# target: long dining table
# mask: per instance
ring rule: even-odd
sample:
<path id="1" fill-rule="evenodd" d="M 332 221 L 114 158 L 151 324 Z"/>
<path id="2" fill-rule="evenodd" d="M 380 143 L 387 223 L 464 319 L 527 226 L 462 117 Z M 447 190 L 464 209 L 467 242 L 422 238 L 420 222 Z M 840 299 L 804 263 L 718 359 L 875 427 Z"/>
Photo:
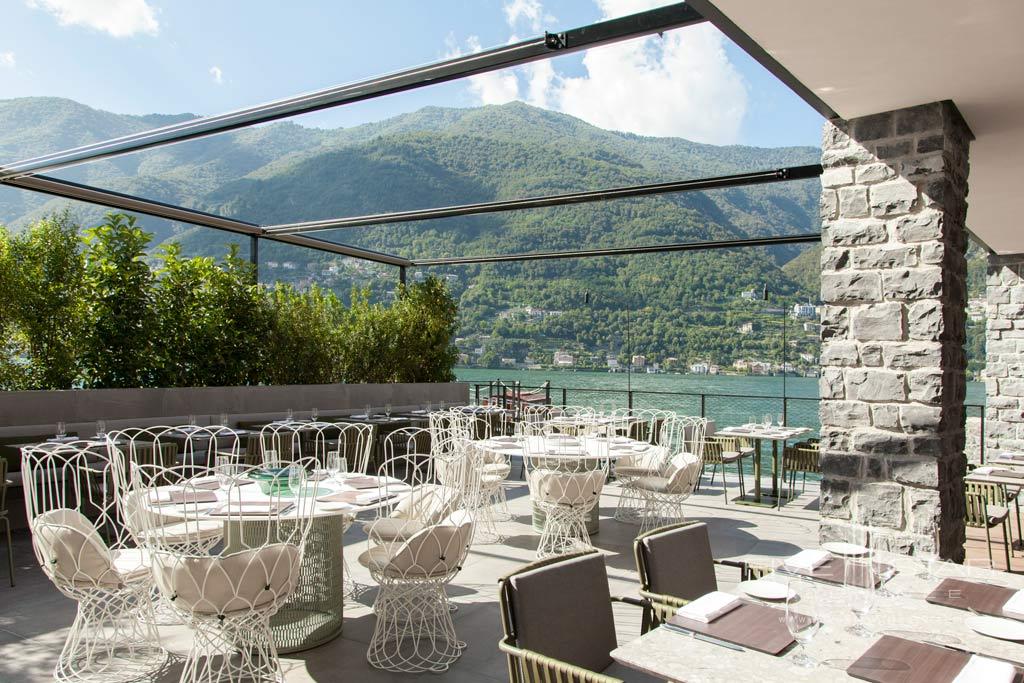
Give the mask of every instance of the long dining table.
<path id="1" fill-rule="evenodd" d="M 805 653 L 819 662 L 819 666 L 805 669 L 793 663 L 794 648 L 774 657 L 751 649 L 702 640 L 662 626 L 620 646 L 610 654 L 620 664 L 664 680 L 693 683 L 732 682 L 756 678 L 763 681 L 784 681 L 788 683 L 855 680 L 846 670 L 884 635 L 933 645 L 943 651 L 962 651 L 1024 663 L 1024 642 L 998 639 L 981 634 L 968 627 L 967 620 L 973 616 L 970 611 L 928 602 L 926 598 L 946 579 L 962 579 L 987 586 L 999 586 L 1015 590 L 1024 589 L 1024 576 L 994 571 L 990 569 L 939 562 L 933 563 L 934 578 L 923 578 L 925 565 L 914 557 L 888 556 L 881 561 L 893 564 L 898 571 L 884 586 L 888 593 L 877 595 L 874 609 L 861 620 L 874 635 L 860 638 L 845 631 L 858 621 L 851 609 L 850 591 L 863 590 L 815 581 L 812 586 L 816 593 L 822 628 L 806 647 Z M 917 662 L 895 659 L 872 663 L 883 668 L 904 670 L 909 674 Z M 793 585 L 799 595 L 800 583 L 777 571 L 763 580 Z M 940 683 L 953 680 L 956 672 L 949 676 L 936 675 L 928 679 Z M 785 606 L 775 603 L 781 619 Z M 737 588 L 732 593 L 743 595 Z"/>

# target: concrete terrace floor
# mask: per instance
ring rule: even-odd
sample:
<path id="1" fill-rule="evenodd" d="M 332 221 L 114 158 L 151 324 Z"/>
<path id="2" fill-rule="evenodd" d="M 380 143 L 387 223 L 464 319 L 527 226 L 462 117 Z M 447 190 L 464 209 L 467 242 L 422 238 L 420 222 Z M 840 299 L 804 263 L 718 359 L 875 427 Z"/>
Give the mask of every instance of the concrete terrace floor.
<path id="1" fill-rule="evenodd" d="M 501 543 L 473 545 L 464 569 L 448 590 L 458 608 L 454 615 L 457 633 L 469 644 L 460 660 L 446 673 L 418 675 L 449 681 L 507 681 L 506 662 L 496 646 L 501 630 L 497 607 L 497 578 L 533 559 L 538 536 L 530 526 L 530 507 L 525 484 L 514 485 L 508 490 L 513 521 L 498 524 L 505 538 Z M 74 615 L 74 603 L 59 593 L 38 569 L 27 532 L 15 535 L 16 588 L 8 588 L 5 575 L 0 582 L 0 682 L 51 681 L 53 666 Z M 724 506 L 719 479 L 714 487 L 704 486 L 686 505 L 687 518 L 707 522 L 716 558 L 784 557 L 817 544 L 817 488 L 809 482 L 806 492 L 780 510 L 731 504 Z M 365 587 L 354 601 L 346 602 L 344 635 L 321 647 L 281 657 L 288 683 L 335 681 L 379 682 L 408 680 L 414 676 L 379 671 L 366 664 L 365 655 L 375 621 L 371 608 L 375 592 L 367 572 L 354 560 L 366 547 L 365 536 L 357 524 L 346 535 L 346 551 L 355 579 Z M 593 537 L 594 545 L 605 553 L 612 594 L 635 595 L 637 583 L 631 543 L 638 528 L 612 519 L 620 488 L 611 483 L 601 496 L 601 531 Z M 614 607 L 620 643 L 639 635 L 640 609 L 617 603 Z M 185 653 L 190 639 L 183 627 L 161 627 L 171 653 Z M 720 587 L 728 590 L 739 581 L 737 569 L 718 567 Z M 177 681 L 181 665 L 174 662 L 154 681 Z M 971 556 L 985 553 L 983 541 L 968 543 Z M 738 492 L 731 485 L 730 496 Z"/>

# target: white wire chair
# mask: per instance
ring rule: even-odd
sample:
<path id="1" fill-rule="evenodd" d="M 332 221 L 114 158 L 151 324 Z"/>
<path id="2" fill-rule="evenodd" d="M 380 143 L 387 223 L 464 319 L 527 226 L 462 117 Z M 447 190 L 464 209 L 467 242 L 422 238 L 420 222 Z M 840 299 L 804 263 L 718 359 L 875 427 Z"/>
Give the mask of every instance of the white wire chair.
<path id="1" fill-rule="evenodd" d="M 143 542 L 151 558 L 154 581 L 164 599 L 193 633 L 193 643 L 180 678 L 183 682 L 196 681 L 284 680 L 270 620 L 285 604 L 298 586 L 306 539 L 314 513 L 318 482 L 305 476 L 317 466 L 313 457 L 290 462 L 288 478 L 270 483 L 264 492 L 245 477 L 255 466 L 236 466 L 232 471 L 128 464 L 127 495 L 159 513 L 140 515 Z M 186 549 L 201 545 L 205 526 L 211 519 L 223 524 L 223 541 L 213 550 L 198 552 Z M 207 484 L 216 480 L 219 491 L 213 492 Z"/>
<path id="2" fill-rule="evenodd" d="M 642 501 L 641 522 L 641 532 L 660 526 L 685 521 L 683 504 L 693 492 L 699 482 L 703 466 L 703 456 L 707 419 L 698 417 L 679 416 L 664 421 L 658 447 L 664 451 L 667 461 L 658 475 L 640 477 L 627 483 L 626 487 Z"/>
<path id="3" fill-rule="evenodd" d="M 620 493 L 617 503 L 614 518 L 620 522 L 639 523 L 644 502 L 629 484 L 641 477 L 660 476 L 671 455 L 668 449 L 657 448 L 664 435 L 663 425 L 677 416 L 673 412 L 657 409 L 629 410 L 629 420 L 623 434 L 617 437 L 627 436 L 635 440 L 648 443 L 652 447 L 643 452 L 622 457 L 616 460 L 614 466 L 614 474 L 620 485 Z"/>
<path id="4" fill-rule="evenodd" d="M 104 447 L 96 442 L 78 441 L 70 443 L 22 448 L 26 508 L 35 554 L 44 573 L 64 595 L 78 602 L 77 613 L 58 658 L 53 677 L 58 681 L 113 682 L 134 680 L 148 676 L 162 667 L 168 654 L 160 647 L 152 612 L 150 568 L 147 555 L 132 543 L 130 535 L 125 532 L 114 491 L 116 475 Z"/>
<path id="5" fill-rule="evenodd" d="M 600 494 L 607 477 L 607 472 L 601 460 L 585 457 L 578 440 L 574 437 L 549 432 L 541 436 L 532 436 L 526 441 L 525 469 L 532 501 L 544 516 L 544 524 L 537 550 L 538 559 L 592 548 L 587 527 L 588 515 L 599 502 Z"/>
<path id="6" fill-rule="evenodd" d="M 376 624 L 367 653 L 367 661 L 376 668 L 399 672 L 439 672 L 447 670 L 461 655 L 466 646 L 465 642 L 458 639 L 451 616 L 452 608 L 446 590 L 447 585 L 461 569 L 467 555 L 473 532 L 473 515 L 467 510 L 459 510 L 437 524 L 423 528 L 404 541 L 371 545 L 358 559 L 380 586 L 374 605 Z"/>

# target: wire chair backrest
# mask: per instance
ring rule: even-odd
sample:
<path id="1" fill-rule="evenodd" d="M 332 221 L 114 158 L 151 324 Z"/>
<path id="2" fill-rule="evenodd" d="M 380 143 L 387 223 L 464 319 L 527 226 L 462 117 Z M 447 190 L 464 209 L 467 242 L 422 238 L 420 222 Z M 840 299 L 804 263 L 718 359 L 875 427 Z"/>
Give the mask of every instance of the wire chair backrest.
<path id="1" fill-rule="evenodd" d="M 429 423 L 431 446 L 431 451 L 435 456 L 449 454 L 456 450 L 456 442 L 460 439 L 471 438 L 471 426 L 467 414 L 461 411 L 453 410 L 446 411 L 435 411 L 430 414 Z"/>
<path id="2" fill-rule="evenodd" d="M 119 584 L 120 579 L 114 569 L 112 551 L 132 547 L 131 537 L 124 529 L 115 494 L 115 473 L 105 448 L 96 441 L 77 441 L 63 444 L 42 444 L 21 449 L 27 519 L 32 533 L 33 547 L 41 567 L 58 588 L 65 591 L 78 587 L 99 587 Z"/>
<path id="3" fill-rule="evenodd" d="M 361 423 L 338 423 L 336 426 L 338 431 L 337 442 L 337 452 L 346 461 L 349 471 L 366 474 L 372 453 L 376 435 L 376 425 Z"/>

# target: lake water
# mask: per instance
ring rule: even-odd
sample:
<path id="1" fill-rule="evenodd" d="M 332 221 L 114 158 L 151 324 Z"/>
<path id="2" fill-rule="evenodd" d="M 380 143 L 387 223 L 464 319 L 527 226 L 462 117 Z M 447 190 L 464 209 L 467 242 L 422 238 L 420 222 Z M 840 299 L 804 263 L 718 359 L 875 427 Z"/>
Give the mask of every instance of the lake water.
<path id="1" fill-rule="evenodd" d="M 496 370 L 460 368 L 456 370 L 457 380 L 485 385 L 480 390 L 481 397 L 486 396 L 486 383 L 492 380 L 501 380 L 507 383 L 518 381 L 525 386 L 538 386 L 548 379 L 552 387 L 551 399 L 553 403 L 562 403 L 562 388 L 567 387 L 565 399 L 569 405 L 587 405 L 608 410 L 625 407 L 627 403 L 627 381 L 633 387 L 635 408 L 664 408 L 687 414 L 701 414 L 702 399 L 705 415 L 721 426 L 761 420 L 767 413 L 776 421 L 782 410 L 783 377 L 721 375 L 717 376 L 632 373 L 631 379 L 624 373 L 558 371 Z M 788 376 L 784 379 L 788 425 L 818 429 L 818 379 Z M 983 406 L 985 398 L 984 383 L 968 382 L 967 404 Z M 978 409 L 968 407 L 968 416 L 978 415 Z M 678 392 L 686 395 L 671 395 L 658 392 Z M 471 399 L 475 391 L 471 385 Z"/>

